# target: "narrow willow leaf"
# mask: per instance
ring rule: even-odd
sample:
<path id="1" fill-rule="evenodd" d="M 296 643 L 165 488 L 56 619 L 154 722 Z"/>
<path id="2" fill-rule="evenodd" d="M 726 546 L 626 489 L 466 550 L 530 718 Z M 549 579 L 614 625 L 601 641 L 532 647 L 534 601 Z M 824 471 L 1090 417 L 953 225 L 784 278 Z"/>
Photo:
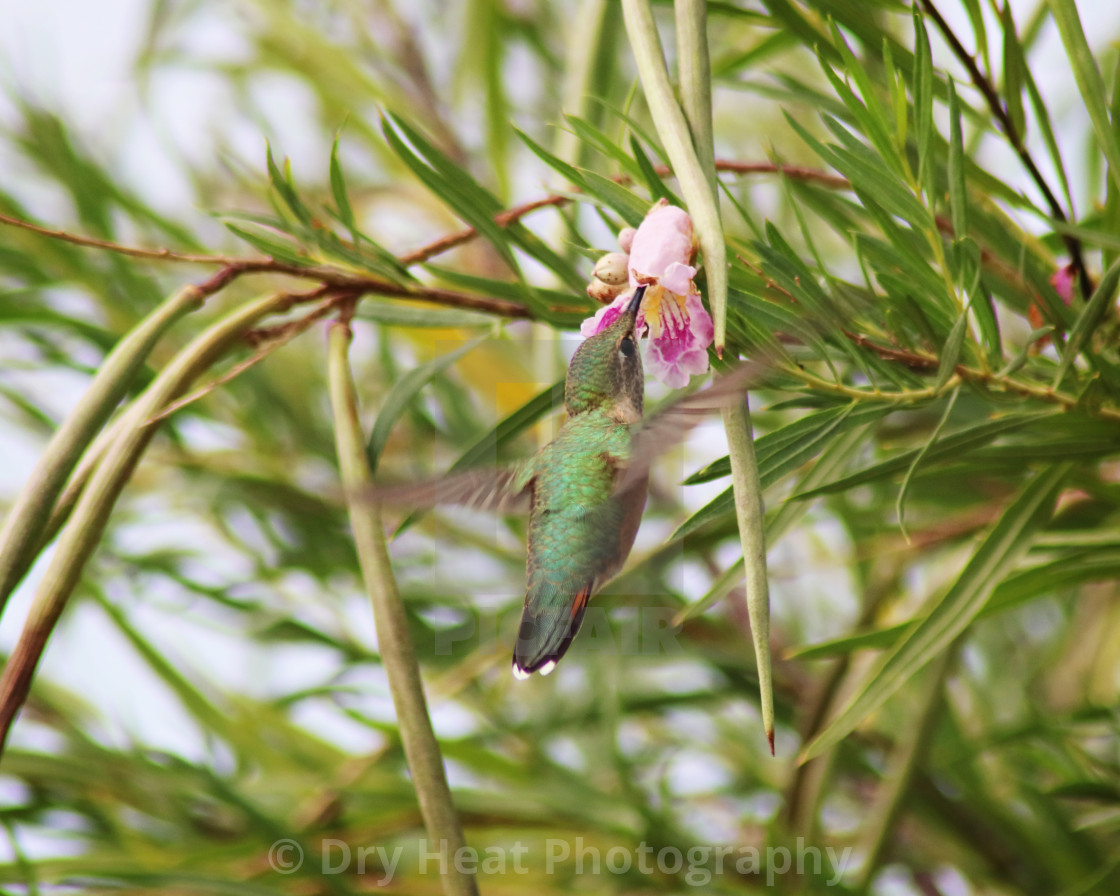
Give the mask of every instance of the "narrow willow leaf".
<path id="1" fill-rule="evenodd" d="M 349 228 L 354 239 L 357 243 L 357 227 L 347 191 L 343 172 L 338 157 L 339 142 L 337 136 L 332 145 L 329 166 L 329 175 L 332 192 L 340 220 Z"/>
<path id="2" fill-rule="evenodd" d="M 648 199 L 644 199 L 612 180 L 592 171 L 583 171 L 584 185 L 589 194 L 600 200 L 608 208 L 620 215 L 629 226 L 638 227 L 648 212 L 651 204 Z"/>
<path id="3" fill-rule="evenodd" d="M 908 622 L 887 627 L 855 632 L 844 636 L 808 645 L 792 647 L 783 652 L 783 658 L 802 661 L 830 658 L 850 654 L 860 650 L 871 649 L 886 649 L 894 646 L 902 634 L 916 623 Z"/>
<path id="4" fill-rule="evenodd" d="M 991 71 L 991 66 L 985 22 L 980 0 L 962 0 L 973 29 L 975 46 L 978 47 L 984 63 L 984 67 L 987 71 Z"/>
<path id="5" fill-rule="evenodd" d="M 1071 186 L 1058 142 L 1053 127 L 1050 115 L 1030 67 L 1024 61 L 1023 77 L 1037 125 L 1046 145 L 1049 156 L 1060 180 L 1067 208 L 1074 209 Z M 1114 112 L 1112 117 L 1114 122 L 1119 120 Z"/>
<path id="6" fill-rule="evenodd" d="M 282 172 L 275 163 L 270 148 L 266 148 L 266 155 L 267 168 L 271 185 L 287 207 L 299 222 L 307 227 L 312 225 L 313 217 L 310 211 L 299 198 L 290 180 L 290 172 Z"/>
<path id="7" fill-rule="evenodd" d="M 768 488 L 830 446 L 846 430 L 890 411 L 892 406 L 882 405 L 869 409 L 847 404 L 835 414 L 830 414 L 818 420 L 816 428 L 810 429 L 791 424 L 791 433 L 778 432 L 759 438 L 757 445 L 759 482 L 762 489 Z M 694 513 L 679 526 L 671 537 L 672 541 L 685 538 L 716 520 L 726 518 L 734 509 L 732 489 L 727 489 Z M 801 484 L 802 488 L 816 487 L 819 477 L 806 477 Z M 717 472 L 724 467 L 723 461 L 717 461 L 715 465 Z M 727 468 L 730 473 L 730 463 L 728 459 Z"/>
<path id="8" fill-rule="evenodd" d="M 810 489 L 833 479 L 849 466 L 867 444 L 875 424 L 873 421 L 860 423 L 832 440 L 796 486 L 795 491 Z M 773 544 L 796 524 L 811 508 L 810 502 L 795 501 L 787 499 L 767 524 L 767 536 L 769 543 Z"/>
<path id="9" fill-rule="evenodd" d="M 1008 115 L 1014 129 L 1020 139 L 1026 138 L 1026 120 L 1022 97 L 1024 72 L 1026 67 L 1022 49 L 1017 36 L 1010 3 L 1004 3 L 1000 13 L 1003 42 L 1003 94 Z"/>
<path id="10" fill-rule="evenodd" d="M 335 232 L 316 227 L 314 233 L 317 244 L 323 255 L 362 272 L 375 274 L 401 286 L 416 285 L 416 279 L 397 257 L 359 231 L 353 230 L 354 244 L 347 244 Z"/>
<path id="11" fill-rule="evenodd" d="M 826 161 L 849 180 L 863 199 L 884 209 L 888 214 L 897 216 L 918 229 L 926 228 L 931 220 L 929 214 L 904 183 L 884 168 L 879 158 L 831 116 L 823 116 L 824 123 L 841 141 L 843 146 L 826 147 L 810 135 L 803 127 L 787 114 L 787 120 L 803 139 Z"/>
<path id="12" fill-rule="evenodd" d="M 1120 190 L 1120 139 L 1109 118 L 1104 81 L 1085 37 L 1075 0 L 1047 0 L 1050 9 L 1058 28 L 1100 147 L 1108 162 L 1108 173 L 1112 182 Z"/>
<path id="13" fill-rule="evenodd" d="M 909 113 L 910 105 L 906 90 L 906 79 L 902 71 L 895 66 L 893 55 L 889 50 L 888 43 L 885 39 L 883 56 L 885 74 L 890 92 L 892 114 L 894 119 L 895 137 L 896 146 L 900 148 L 907 146 L 907 137 L 909 130 Z"/>
<path id="14" fill-rule="evenodd" d="M 515 132 L 528 148 L 549 167 L 558 173 L 568 183 L 582 187 L 584 182 L 582 172 L 577 168 L 561 159 L 547 150 L 522 130 L 515 128 Z"/>
<path id="15" fill-rule="evenodd" d="M 539 393 L 522 406 L 508 415 L 466 449 L 460 457 L 450 466 L 450 471 L 457 471 L 475 466 L 484 461 L 494 462 L 498 451 L 507 443 L 546 415 L 563 406 L 565 381 L 561 380 Z"/>
<path id="16" fill-rule="evenodd" d="M 1106 196 L 1101 213 L 1101 229 L 1114 233 L 1120 233 L 1120 185 L 1110 178 L 1107 182 Z M 1114 71 L 1111 93 L 1112 101 L 1110 111 L 1114 131 L 1120 141 L 1120 65 Z M 1118 258 L 1118 251 L 1115 247 L 1102 253 L 1102 264 L 1107 267 Z"/>
<path id="17" fill-rule="evenodd" d="M 950 209 L 954 237 L 957 241 L 968 236 L 968 210 L 964 162 L 965 158 L 960 106 L 953 79 L 948 79 L 949 99 L 950 133 L 948 168 Z"/>
<path id="18" fill-rule="evenodd" d="M 772 432 L 756 438 L 755 443 L 760 465 L 765 464 L 772 455 L 785 450 L 800 450 L 800 446 L 817 438 L 819 434 L 830 432 L 832 428 L 850 416 L 856 408 L 854 404 L 845 404 L 806 415 Z M 689 476 L 683 481 L 684 485 L 700 484 L 730 475 L 730 462 L 728 457 L 724 456 Z M 886 412 L 879 408 L 870 408 L 865 410 Z"/>
<path id="19" fill-rule="evenodd" d="M 360 304 L 355 314 L 356 319 L 369 320 L 383 325 L 416 328 L 455 328 L 490 327 L 494 326 L 494 318 L 489 315 L 461 310 L 436 308 L 407 305 L 394 302 L 366 300 Z"/>
<path id="20" fill-rule="evenodd" d="M 833 26 L 834 44 L 839 47 L 845 61 L 844 74 L 856 80 L 862 100 L 855 94 L 844 80 L 822 59 L 822 68 L 837 94 L 845 104 L 853 118 L 878 152 L 881 159 L 900 175 L 904 169 L 884 110 L 878 100 L 876 88 L 872 86 L 864 68 L 855 58 L 839 31 Z"/>
<path id="21" fill-rule="evenodd" d="M 1042 565 L 1025 568 L 1007 577 L 995 590 L 976 618 L 983 619 L 1014 609 L 1035 598 L 1053 595 L 1057 591 L 1092 583 L 1113 581 L 1120 577 L 1120 555 L 1113 551 L 1103 555 L 1078 551 Z M 830 658 L 866 649 L 885 649 L 893 647 L 908 628 L 917 624 L 918 619 L 904 623 L 858 632 L 814 644 L 791 648 L 784 652 L 784 658 L 802 660 Z M 1040 543 L 1046 539 L 1039 537 L 1035 543 Z"/>
<path id="22" fill-rule="evenodd" d="M 1052 416 L 1053 412 L 1048 411 L 1010 416 L 978 424 L 942 439 L 926 452 L 926 460 L 932 460 L 943 457 L 958 459 L 970 451 L 987 444 L 1000 436 Z M 885 478 L 904 471 L 912 464 L 920 449 L 915 449 L 874 465 L 863 470 L 809 491 L 796 493 L 792 498 L 797 499 L 811 498 L 822 494 L 842 492 L 861 484 Z"/>
<path id="23" fill-rule="evenodd" d="M 653 165 L 636 137 L 631 136 L 630 141 L 631 150 L 642 174 L 642 178 L 650 192 L 653 202 L 663 198 L 672 204 L 681 207 L 683 202 L 665 185 L 664 180 L 658 175 Z"/>
<path id="24" fill-rule="evenodd" d="M 912 85 L 914 100 L 915 134 L 918 148 L 919 164 L 918 182 L 923 183 L 928 156 L 932 141 L 933 129 L 934 78 L 930 45 L 922 16 L 916 6 L 913 15 L 916 49 Z"/>
<path id="25" fill-rule="evenodd" d="M 976 318 L 987 353 L 988 362 L 992 367 L 999 368 L 1004 362 L 1001 329 L 991 295 L 981 281 L 972 289 L 970 307 Z M 977 259 L 976 269 L 979 275 L 979 246 L 975 248 Z M 968 243 L 975 244 L 969 238 Z"/>
<path id="26" fill-rule="evenodd" d="M 641 170 L 635 159 L 605 133 L 588 121 L 573 115 L 566 115 L 565 119 L 571 127 L 574 132 L 582 141 L 616 162 L 627 176 L 636 179 L 641 178 Z"/>
<path id="27" fill-rule="evenodd" d="M 463 344 L 450 352 L 411 370 L 397 381 L 385 399 L 371 431 L 366 450 L 371 471 L 376 470 L 381 454 L 395 424 L 408 405 L 425 385 L 470 351 L 490 337 L 484 335 Z"/>
<path id="28" fill-rule="evenodd" d="M 862 448 L 874 423 L 863 423 L 832 441 L 825 449 L 820 458 L 809 470 L 797 485 L 801 489 L 808 489 L 835 477 Z M 682 608 L 674 618 L 673 625 L 678 625 L 703 612 L 726 596 L 742 578 L 744 564 L 740 559 L 719 576 L 705 595 Z M 787 500 L 767 522 L 766 531 L 767 543 L 772 545 L 809 510 L 809 504 L 802 502 L 792 502 Z M 676 541 L 676 533 L 670 541 Z"/>
<path id="29" fill-rule="evenodd" d="M 942 349 L 938 372 L 934 388 L 939 392 L 954 374 L 959 361 L 967 329 L 969 308 L 965 306 L 960 313 Z"/>
<path id="30" fill-rule="evenodd" d="M 285 235 L 276 230 L 249 222 L 244 222 L 239 225 L 225 220 L 225 227 L 235 235 L 274 260 L 304 266 L 315 264 L 314 260 L 306 255 L 298 244 L 293 241 L 285 239 Z"/>
<path id="31" fill-rule="evenodd" d="M 1088 342 L 1108 308 L 1112 306 L 1115 291 L 1120 280 L 1120 259 L 1110 266 L 1101 279 L 1090 299 L 1075 322 L 1062 355 L 1061 363 L 1051 386 L 1056 390 L 1060 387 L 1078 355 Z"/>
<path id="32" fill-rule="evenodd" d="M 492 218 L 502 209 L 499 202 L 491 195 L 481 188 L 465 170 L 456 166 L 430 143 L 396 117 L 386 114 L 383 119 L 382 132 L 387 143 L 397 156 L 427 188 L 490 243 L 513 271 L 519 270 L 507 239 Z"/>
<path id="33" fill-rule="evenodd" d="M 390 146 L 428 188 L 458 215 L 491 242 L 512 270 L 520 275 L 520 268 L 512 251 L 511 244 L 521 249 L 549 269 L 573 289 L 583 289 L 585 281 L 571 263 L 518 222 L 510 222 L 504 229 L 493 220 L 503 209 L 498 199 L 474 179 L 462 166 L 458 165 L 401 118 L 386 113 L 382 131 Z"/>
<path id="34" fill-rule="evenodd" d="M 943 651 L 964 632 L 1017 561 L 1028 549 L 1033 538 L 1047 524 L 1062 483 L 1072 468 L 1072 464 L 1063 463 L 1044 469 L 1028 483 L 990 531 L 952 587 L 928 616 L 906 633 L 901 641 L 843 710 L 801 753 L 800 762 L 808 761 L 837 743 L 880 706 L 917 672 Z"/>
<path id="35" fill-rule="evenodd" d="M 948 421 L 961 390 L 959 385 L 952 393 L 941 418 L 930 437 L 918 452 L 906 473 L 900 487 L 896 503 L 896 513 L 900 530 L 909 544 L 910 538 L 905 526 L 905 500 L 911 480 L 931 446 L 935 444 Z"/>

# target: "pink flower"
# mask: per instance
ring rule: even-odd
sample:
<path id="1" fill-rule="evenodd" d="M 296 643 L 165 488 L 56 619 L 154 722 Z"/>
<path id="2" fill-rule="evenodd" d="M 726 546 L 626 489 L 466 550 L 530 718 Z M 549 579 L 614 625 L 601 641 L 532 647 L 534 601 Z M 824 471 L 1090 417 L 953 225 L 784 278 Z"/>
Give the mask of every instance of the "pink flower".
<path id="1" fill-rule="evenodd" d="M 651 286 L 647 290 L 641 315 L 649 326 L 650 340 L 645 359 L 648 366 L 657 378 L 671 388 L 683 388 L 692 376 L 705 373 L 710 368 L 707 347 L 713 342 L 714 330 L 712 319 L 703 306 L 698 291 L 693 290 L 682 296 L 661 286 Z"/>
<path id="2" fill-rule="evenodd" d="M 638 286 L 648 286 L 637 316 L 637 333 L 649 335 L 649 346 L 645 354 L 646 365 L 655 376 L 671 388 L 684 387 L 691 376 L 705 373 L 709 366 L 707 349 L 713 340 L 714 328 L 693 281 L 697 269 L 689 264 L 694 251 L 692 223 L 686 212 L 662 200 L 653 207 L 636 232 L 623 231 L 619 243 L 630 252 L 628 264 L 630 289 L 583 322 L 580 333 L 586 337 L 601 331 L 617 320 Z"/>
<path id="3" fill-rule="evenodd" d="M 1073 290 L 1076 279 L 1076 267 L 1071 263 L 1058 269 L 1048 280 L 1066 306 L 1070 306 L 1072 302 Z"/>

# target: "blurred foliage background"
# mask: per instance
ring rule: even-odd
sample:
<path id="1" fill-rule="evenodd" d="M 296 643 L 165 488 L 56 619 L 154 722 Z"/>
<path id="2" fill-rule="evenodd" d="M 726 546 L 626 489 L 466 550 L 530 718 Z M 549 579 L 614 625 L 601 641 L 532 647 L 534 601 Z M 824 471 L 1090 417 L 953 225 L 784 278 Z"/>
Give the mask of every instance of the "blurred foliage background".
<path id="1" fill-rule="evenodd" d="M 1120 603 L 1120 368 L 1115 301 L 1120 245 L 1120 73 L 1115 10 L 1090 2 L 764 0 L 708 4 L 716 147 L 730 270 L 729 353 L 776 359 L 752 404 L 768 523 L 778 739 L 771 759 L 759 719 L 756 670 L 734 563 L 740 557 L 722 430 L 714 418 L 657 467 L 640 540 L 624 573 L 598 598 L 570 655 L 552 676 L 514 683 L 508 659 L 522 597 L 524 520 L 442 510 L 411 520 L 390 547 L 466 842 L 480 850 L 526 846 L 525 874 L 482 873 L 482 892 L 717 892 L 1114 893 L 1120 888 Z M 351 361 L 379 475 L 392 481 L 530 454 L 558 425 L 556 388 L 591 304 L 582 293 L 594 260 L 658 198 L 677 191 L 639 89 L 619 6 L 604 0 L 438 3 L 157 0 L 128 9 L 133 46 L 113 103 L 96 116 L 11 73 L 2 110 L 0 214 L 62 235 L 7 224 L 0 232 L 0 449 L 8 507 L 55 430 L 92 404 L 86 388 L 123 336 L 185 285 L 206 283 L 206 303 L 160 330 L 104 411 L 126 421 L 203 333 L 262 301 L 166 399 L 215 385 L 162 421 L 95 538 L 0 763 L 4 891 L 347 893 L 377 889 L 382 864 L 322 874 L 323 843 L 405 849 L 387 891 L 437 893 L 435 863 L 419 874 L 421 824 L 339 490 L 324 333 L 340 302 L 358 296 Z M 36 593 L 68 550 L 65 502 L 18 559 L 0 636 L 11 651 Z M 752 868 L 699 852 L 696 866 L 578 874 L 577 839 L 588 849 L 757 848 Z M 107 423 L 95 418 L 72 447 L 72 486 L 117 456 L 92 440 Z M 775 849 L 802 844 L 851 861 L 782 869 Z M 269 866 L 277 839 L 296 841 L 309 859 L 290 875 Z M 672 5 L 655 3 L 671 73 L 676 70 Z M 547 867 L 562 841 L 574 855 Z M 83 50 L 97 61 L 96 26 Z"/>

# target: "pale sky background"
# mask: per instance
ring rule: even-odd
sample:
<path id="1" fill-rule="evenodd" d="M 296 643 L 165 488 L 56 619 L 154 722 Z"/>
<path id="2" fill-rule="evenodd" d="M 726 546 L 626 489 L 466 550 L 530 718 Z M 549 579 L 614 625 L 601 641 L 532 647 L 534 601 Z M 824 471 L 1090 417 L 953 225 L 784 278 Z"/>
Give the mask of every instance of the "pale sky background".
<path id="1" fill-rule="evenodd" d="M 145 108 L 165 110 L 154 117 L 142 111 L 131 71 L 152 0 L 0 0 L 0 123 L 11 121 L 13 88 L 61 114 L 75 133 L 118 162 L 128 181 L 166 213 L 212 228 L 205 210 L 191 207 L 191 192 L 172 153 L 199 159 L 210 149 L 206 126 L 228 112 L 228 132 L 242 157 L 262 169 L 264 137 L 254 125 L 237 117 L 218 80 L 205 72 L 180 69 L 157 77 Z M 70 607 L 39 671 L 107 710 L 121 744 L 137 733 L 146 743 L 196 757 L 207 754 L 194 728 L 167 693 L 143 671 L 129 648 L 92 606 Z M 255 652 L 220 632 L 184 624 L 153 639 L 197 669 L 201 664 L 213 681 L 253 691 L 263 679 L 268 693 L 328 677 L 331 655 L 277 647 Z M 294 93 L 285 100 L 289 115 L 268 121 L 295 170 L 316 177 L 327 167 L 323 146 L 330 145 L 311 129 L 306 98 Z M 1063 63 L 1056 31 L 1048 25 L 1040 47 L 1035 74 L 1052 108 L 1067 108 L 1077 89 Z M 37 458 L 37 448 L 16 434 L 0 431 L 0 499 L 10 500 Z M 3 181 L 45 221 L 64 214 L 65 206 L 49 191 L 19 176 L 23 173 L 0 156 Z M 1087 36 L 1096 49 L 1116 39 L 1120 26 L 1120 4 L 1115 0 L 1080 0 L 1082 20 L 1095 24 Z M 196 22 L 190 41 L 210 54 L 237 56 L 239 40 L 216 18 Z M 354 751 L 372 748 L 374 734 L 337 718 L 303 719 Z M 25 584 L 0 625 L 0 644 L 11 648 L 31 597 Z M 436 707 L 436 724 L 441 733 L 453 734 L 467 723 L 453 708 Z M 165 629 L 169 618 L 161 609 L 140 609 L 138 623 L 145 631 Z M 1083 133 L 1076 111 L 1054 123 L 1059 133 Z M 79 382 L 55 388 L 63 404 L 77 400 Z M 1012 0 L 1017 22 L 1024 22 L 1037 3 Z M 965 21 L 956 1 L 944 0 L 938 5 L 950 19 Z M 364 603 L 354 607 L 355 624 L 371 629 Z M 717 483 L 712 491 L 690 490 L 698 506 L 723 487 Z M 723 439 L 708 429 L 697 434 L 693 442 Z M 1081 158 L 1082 147 L 1071 147 L 1070 159 Z M 18 723 L 12 739 L 28 736 Z"/>

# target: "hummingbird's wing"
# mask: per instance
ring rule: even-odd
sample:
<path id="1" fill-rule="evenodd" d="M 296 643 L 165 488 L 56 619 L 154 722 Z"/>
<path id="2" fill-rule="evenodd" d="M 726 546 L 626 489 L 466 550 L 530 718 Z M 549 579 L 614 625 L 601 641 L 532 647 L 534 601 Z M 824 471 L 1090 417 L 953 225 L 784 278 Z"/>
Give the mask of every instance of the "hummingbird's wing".
<path id="1" fill-rule="evenodd" d="M 633 435 L 631 455 L 624 472 L 619 476 L 615 491 L 621 493 L 647 478 L 652 464 L 656 457 L 683 441 L 687 434 L 713 412 L 732 406 L 745 398 L 747 390 L 755 386 L 771 368 L 767 365 L 756 362 L 744 362 L 718 378 L 707 388 L 683 397 L 650 416 Z"/>
<path id="2" fill-rule="evenodd" d="M 459 505 L 490 512 L 505 513 L 528 511 L 532 491 L 532 472 L 530 467 L 520 464 L 515 466 L 496 468 L 479 468 L 409 484 L 375 486 L 363 495 L 371 501 L 413 509 L 418 509 L 441 505 Z"/>

